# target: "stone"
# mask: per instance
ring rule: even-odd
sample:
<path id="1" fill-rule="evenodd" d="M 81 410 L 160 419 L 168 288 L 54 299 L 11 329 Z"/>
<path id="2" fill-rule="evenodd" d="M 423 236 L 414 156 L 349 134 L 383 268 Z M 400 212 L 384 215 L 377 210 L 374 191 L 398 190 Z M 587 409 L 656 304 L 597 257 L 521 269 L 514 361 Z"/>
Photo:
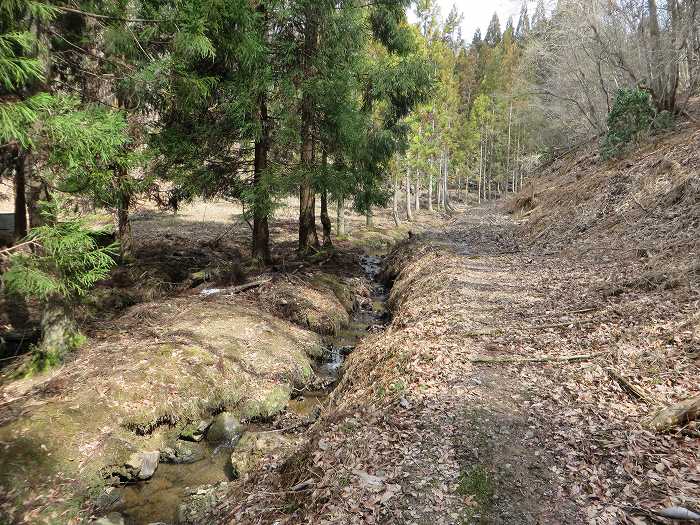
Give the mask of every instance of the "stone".
<path id="1" fill-rule="evenodd" d="M 95 506 L 99 509 L 103 511 L 108 510 L 114 508 L 123 503 L 123 501 L 119 493 L 115 487 L 106 487 L 95 499 Z"/>
<path id="2" fill-rule="evenodd" d="M 147 451 L 145 452 L 138 452 L 131 455 L 125 464 L 125 468 L 120 472 L 120 476 L 132 480 L 146 480 L 151 478 L 157 468 L 160 455 L 160 451 Z"/>
<path id="3" fill-rule="evenodd" d="M 245 430 L 243 426 L 234 415 L 228 412 L 222 412 L 215 417 L 213 422 L 207 432 L 206 437 L 208 442 L 214 444 L 228 443 L 234 445 L 239 441 Z"/>
<path id="4" fill-rule="evenodd" d="M 160 452 L 156 450 L 157 451 L 143 452 L 142 455 L 142 463 L 141 468 L 139 474 L 139 478 L 142 480 L 150 479 L 156 471 L 158 465 L 160 454 Z"/>
<path id="5" fill-rule="evenodd" d="M 231 454 L 231 463 L 233 470 L 238 477 L 244 476 L 265 462 L 269 463 L 274 460 L 275 456 L 281 457 L 287 452 L 291 450 L 294 444 L 292 441 L 278 433 L 264 432 L 249 432 L 239 442 Z"/>
<path id="6" fill-rule="evenodd" d="M 211 426 L 213 419 L 211 418 L 192 423 L 186 426 L 182 431 L 179 437 L 184 440 L 196 442 L 200 441 L 205 437 L 207 429 Z"/>
<path id="7" fill-rule="evenodd" d="M 113 512 L 92 522 L 95 525 L 125 525 L 125 521 L 122 515 L 116 512 Z"/>
<path id="8" fill-rule="evenodd" d="M 200 525 L 204 523 L 213 523 L 212 515 L 216 510 L 216 505 L 226 493 L 226 483 L 223 482 L 219 484 L 199 487 L 195 489 L 188 491 L 184 500 L 178 507 L 176 521 L 177 525 Z"/>
<path id="9" fill-rule="evenodd" d="M 166 447 L 160 451 L 160 462 L 171 464 L 190 464 L 204 459 L 205 455 L 199 445 L 178 440 L 171 447 Z"/>
<path id="10" fill-rule="evenodd" d="M 315 406 L 308 415 L 305 420 L 305 423 L 310 425 L 314 423 L 320 418 L 321 414 L 321 407 L 319 406 Z"/>

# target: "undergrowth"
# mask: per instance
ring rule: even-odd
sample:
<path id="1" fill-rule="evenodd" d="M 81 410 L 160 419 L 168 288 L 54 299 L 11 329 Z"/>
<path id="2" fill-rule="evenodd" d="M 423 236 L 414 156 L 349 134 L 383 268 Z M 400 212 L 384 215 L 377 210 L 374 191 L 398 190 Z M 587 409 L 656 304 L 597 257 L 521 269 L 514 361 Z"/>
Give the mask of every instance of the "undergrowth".
<path id="1" fill-rule="evenodd" d="M 608 116 L 608 130 L 601 145 L 601 156 L 606 160 L 624 153 L 628 148 L 637 144 L 652 132 L 670 128 L 673 124 L 673 117 L 668 111 L 658 112 L 652 103 L 650 92 L 637 88 L 620 89 L 617 93 L 613 106 Z"/>
<path id="2" fill-rule="evenodd" d="M 491 481 L 487 472 L 482 466 L 478 465 L 464 472 L 460 476 L 457 491 L 461 496 L 471 496 L 482 507 L 487 507 L 489 504 L 493 495 L 493 489 Z"/>

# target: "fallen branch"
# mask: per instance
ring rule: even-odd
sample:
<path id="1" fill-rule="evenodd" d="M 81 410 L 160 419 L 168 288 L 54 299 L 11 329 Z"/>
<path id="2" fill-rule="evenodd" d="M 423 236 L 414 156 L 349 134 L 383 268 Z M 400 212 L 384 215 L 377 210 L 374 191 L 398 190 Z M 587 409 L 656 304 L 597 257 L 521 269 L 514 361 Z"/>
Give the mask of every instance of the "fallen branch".
<path id="1" fill-rule="evenodd" d="M 253 288 L 260 286 L 269 282 L 273 279 L 268 278 L 266 279 L 262 279 L 231 288 L 227 290 L 228 294 L 226 295 L 232 295 Z"/>
<path id="2" fill-rule="evenodd" d="M 655 414 L 651 421 L 648 422 L 646 426 L 650 429 L 659 432 L 666 432 L 677 426 L 683 425 L 700 418 L 700 395 L 678 403 L 660 410 Z"/>
<path id="3" fill-rule="evenodd" d="M 525 213 L 520 215 L 520 218 L 524 218 L 527 217 L 540 208 L 540 206 L 536 206 L 536 207 Z"/>
<path id="4" fill-rule="evenodd" d="M 592 312 L 598 310 L 602 308 L 602 306 L 594 306 L 590 307 L 584 308 L 577 310 L 565 311 L 558 314 L 559 316 L 566 315 L 574 315 Z M 540 319 L 545 319 L 549 317 L 552 317 L 557 314 L 552 314 L 548 315 L 541 315 L 528 318 L 531 320 Z"/>
<path id="5" fill-rule="evenodd" d="M 604 354 L 606 352 L 597 352 L 599 353 L 588 354 L 584 354 L 569 356 L 546 356 L 530 358 L 493 358 L 481 357 L 471 358 L 467 360 L 468 362 L 485 364 L 522 363 L 562 362 L 573 362 L 593 359 Z"/>
<path id="6" fill-rule="evenodd" d="M 568 327 L 572 325 L 577 325 L 581 326 L 586 325 L 593 323 L 593 320 L 574 320 L 566 322 L 542 325 L 534 325 L 521 328 L 524 330 L 536 330 L 556 328 L 561 328 Z"/>
<path id="7" fill-rule="evenodd" d="M 307 490 L 315 486 L 316 482 L 314 479 L 310 478 L 294 486 L 289 489 L 289 492 L 296 492 L 300 491 Z"/>
<path id="8" fill-rule="evenodd" d="M 0 255 L 3 255 L 11 253 L 16 250 L 24 246 L 33 245 L 39 246 L 39 245 L 36 241 L 30 240 L 29 240 L 2 250 L 0 250 Z"/>
<path id="9" fill-rule="evenodd" d="M 618 382 L 624 391 L 633 397 L 637 399 L 648 403 L 650 400 L 646 393 L 640 388 L 630 382 L 611 368 L 607 368 L 606 371 L 614 380 Z"/>

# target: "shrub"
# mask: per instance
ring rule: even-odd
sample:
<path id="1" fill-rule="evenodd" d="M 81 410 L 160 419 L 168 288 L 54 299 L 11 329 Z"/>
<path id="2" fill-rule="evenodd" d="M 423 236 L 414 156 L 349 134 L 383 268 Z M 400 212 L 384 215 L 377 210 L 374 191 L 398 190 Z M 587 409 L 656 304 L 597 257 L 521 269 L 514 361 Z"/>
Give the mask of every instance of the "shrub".
<path id="1" fill-rule="evenodd" d="M 668 127 L 669 115 L 658 115 L 652 103 L 650 93 L 635 87 L 630 89 L 620 89 L 617 93 L 613 106 L 608 116 L 608 131 L 601 145 L 601 154 L 603 158 L 608 159 L 624 152 L 628 146 L 636 144 L 656 127 Z"/>

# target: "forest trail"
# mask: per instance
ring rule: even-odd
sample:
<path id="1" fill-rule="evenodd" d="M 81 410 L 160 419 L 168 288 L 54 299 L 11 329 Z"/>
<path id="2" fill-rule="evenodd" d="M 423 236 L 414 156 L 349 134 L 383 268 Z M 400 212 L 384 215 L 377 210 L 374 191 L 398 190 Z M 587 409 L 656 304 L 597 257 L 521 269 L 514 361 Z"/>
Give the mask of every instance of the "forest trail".
<path id="1" fill-rule="evenodd" d="M 692 431 L 661 435 L 646 431 L 641 424 L 671 397 L 687 395 L 674 367 L 692 367 L 680 356 L 658 369 L 664 351 L 664 333 L 693 308 L 663 291 L 609 295 L 610 261 L 606 266 L 561 253 L 542 253 L 518 244 L 517 222 L 494 206 L 468 208 L 443 229 L 426 232 L 398 247 L 386 260 L 387 275 L 395 281 L 388 302 L 395 315 L 388 331 L 368 338 L 348 359 L 345 375 L 334 394 L 331 408 L 312 431 L 309 446 L 283 469 L 281 478 L 263 476 L 253 482 L 262 490 L 256 496 L 248 485 L 243 503 L 223 514 L 237 522 L 253 523 L 260 519 L 290 523 L 504 524 L 667 523 L 648 511 L 676 504 L 696 503 L 699 477 L 697 437 Z M 624 388 L 624 382 L 643 386 L 647 399 L 637 399 Z M 279 513 L 279 494 L 286 494 L 288 510 Z M 302 494 L 288 489 L 306 480 Z"/>
<path id="2" fill-rule="evenodd" d="M 580 510 L 564 497 L 556 475 L 557 447 L 549 439 L 557 430 L 548 418 L 539 417 L 533 405 L 541 404 L 542 385 L 552 380 L 549 365 L 535 364 L 526 368 L 505 363 L 474 363 L 478 359 L 491 360 L 532 357 L 517 339 L 521 327 L 551 293 L 535 277 L 530 269 L 539 267 L 529 256 L 519 252 L 513 221 L 493 206 L 468 210 L 443 231 L 430 233 L 427 237 L 442 252 L 438 274 L 433 273 L 432 282 L 440 288 L 427 296 L 432 303 L 436 294 L 440 297 L 438 304 L 415 306 L 425 313 L 432 305 L 432 314 L 416 321 L 417 338 L 436 358 L 420 364 L 422 393 L 409 403 L 405 416 L 415 419 L 415 427 L 422 431 L 416 442 L 418 446 L 399 466 L 411 474 L 402 490 L 404 497 L 399 521 L 422 523 L 576 523 L 582 520 Z M 553 343 L 554 358 L 561 356 Z"/>

